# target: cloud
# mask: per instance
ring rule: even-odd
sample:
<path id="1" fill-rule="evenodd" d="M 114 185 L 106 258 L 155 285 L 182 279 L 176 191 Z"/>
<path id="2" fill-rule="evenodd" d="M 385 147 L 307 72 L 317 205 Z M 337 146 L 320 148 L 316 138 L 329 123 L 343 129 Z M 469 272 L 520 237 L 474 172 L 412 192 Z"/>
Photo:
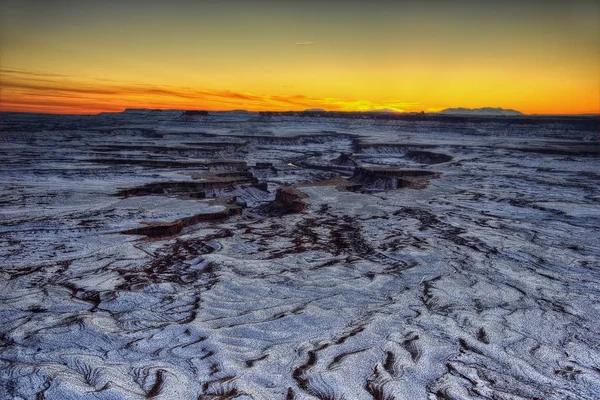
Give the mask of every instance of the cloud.
<path id="1" fill-rule="evenodd" d="M 220 110 L 242 108 L 250 110 L 266 110 L 279 111 L 318 108 L 335 111 L 350 111 L 392 108 L 398 111 L 403 111 L 417 104 L 392 100 L 385 102 L 374 102 L 363 100 L 308 96 L 303 94 L 287 94 L 273 95 L 225 90 L 211 90 L 207 89 L 103 80 L 93 78 L 85 79 L 11 69 L 2 69 L 2 95 L 0 99 L 0 110 L 11 111 L 55 112 L 72 113 L 95 113 L 103 111 L 117 111 L 127 108 L 197 109 Z"/>
<path id="2" fill-rule="evenodd" d="M 35 76 L 38 77 L 67 77 L 66 75 L 46 73 L 42 72 L 38 72 L 26 70 L 16 69 L 4 68 L 0 68 L 0 74 L 12 74 L 21 75 L 29 77 Z"/>
<path id="3" fill-rule="evenodd" d="M 317 42 L 309 41 L 301 41 L 294 43 L 298 46 L 306 46 L 313 45 L 317 44 Z"/>

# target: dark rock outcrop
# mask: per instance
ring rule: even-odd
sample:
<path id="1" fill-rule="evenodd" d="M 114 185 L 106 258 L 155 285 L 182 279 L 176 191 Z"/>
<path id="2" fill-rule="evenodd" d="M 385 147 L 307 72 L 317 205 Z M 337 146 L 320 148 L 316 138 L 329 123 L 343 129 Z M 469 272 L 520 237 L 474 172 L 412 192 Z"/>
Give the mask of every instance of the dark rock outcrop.
<path id="1" fill-rule="evenodd" d="M 357 166 L 357 165 L 356 161 L 352 158 L 353 153 L 346 152 L 342 152 L 338 158 L 331 160 L 332 164 L 343 166 Z"/>
<path id="2" fill-rule="evenodd" d="M 419 163 L 424 164 L 437 164 L 452 161 L 453 157 L 442 153 L 438 153 L 426 151 L 416 150 L 409 150 L 405 155 L 406 158 Z"/>
<path id="3" fill-rule="evenodd" d="M 203 222 L 221 221 L 233 216 L 241 215 L 244 206 L 239 204 L 234 196 L 233 198 L 224 199 L 221 204 L 225 206 L 225 210 L 209 213 L 204 213 L 186 217 L 170 222 L 149 223 L 139 227 L 123 231 L 120 233 L 130 235 L 141 235 L 151 237 L 164 237 L 173 236 L 179 234 L 183 228 Z"/>
<path id="4" fill-rule="evenodd" d="M 299 190 L 295 187 L 288 187 L 278 188 L 276 194 L 276 201 L 281 203 L 289 207 L 296 212 L 301 212 L 307 208 L 307 204 L 302 200 L 308 197 L 308 195 Z"/>
<path id="5" fill-rule="evenodd" d="M 233 173 L 225 173 L 217 174 L 214 179 L 202 181 L 179 181 L 157 182 L 120 190 L 115 194 L 120 197 L 144 196 L 153 195 L 167 195 L 189 197 L 198 197 L 198 193 L 205 190 L 216 189 L 230 189 L 237 185 L 255 185 L 260 182 L 250 174 L 246 172 L 237 172 Z"/>
<path id="6" fill-rule="evenodd" d="M 372 190 L 387 190 L 403 188 L 408 188 L 419 189 L 427 186 L 429 179 L 440 176 L 438 172 L 419 170 L 409 170 L 393 168 L 356 167 L 354 174 L 350 180 L 354 182 L 362 184 L 362 188 L 367 191 Z"/>

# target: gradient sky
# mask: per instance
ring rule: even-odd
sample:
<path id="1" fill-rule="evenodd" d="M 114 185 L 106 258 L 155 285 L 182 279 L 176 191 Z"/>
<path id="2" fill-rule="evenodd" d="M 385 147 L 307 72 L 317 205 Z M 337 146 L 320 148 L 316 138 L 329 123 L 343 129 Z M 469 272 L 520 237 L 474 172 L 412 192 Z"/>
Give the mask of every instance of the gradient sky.
<path id="1" fill-rule="evenodd" d="M 600 1 L 344 1 L 100 1 L 4 0 L 0 5 L 0 110 L 63 113 L 93 113 L 135 107 L 220 110 L 231 109 L 266 110 L 299 110 L 316 107 L 332 110 L 362 110 L 390 108 L 400 111 L 434 111 L 449 107 L 500 107 L 517 109 L 527 113 L 600 113 Z"/>

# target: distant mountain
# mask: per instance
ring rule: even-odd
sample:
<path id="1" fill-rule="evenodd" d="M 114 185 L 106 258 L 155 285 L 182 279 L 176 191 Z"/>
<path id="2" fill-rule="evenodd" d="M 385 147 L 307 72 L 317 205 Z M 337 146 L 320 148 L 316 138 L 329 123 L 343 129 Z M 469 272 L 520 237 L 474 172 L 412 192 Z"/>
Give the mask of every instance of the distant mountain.
<path id="1" fill-rule="evenodd" d="M 481 116 L 519 116 L 524 114 L 520 112 L 512 109 L 495 108 L 489 107 L 477 108 L 473 109 L 465 108 L 459 107 L 461 108 L 448 108 L 438 113 L 440 114 L 449 115 L 458 115 Z"/>
<path id="2" fill-rule="evenodd" d="M 374 110 L 366 111 L 366 113 L 379 114 L 394 114 L 398 112 L 394 110 L 387 108 L 382 108 L 384 109 L 380 109 Z"/>
<path id="3" fill-rule="evenodd" d="M 162 112 L 162 110 L 161 109 L 157 109 L 139 108 L 127 108 L 121 113 L 141 113 L 158 112 Z"/>
<path id="4" fill-rule="evenodd" d="M 311 109 L 307 109 L 302 112 L 325 112 L 327 111 L 321 108 L 309 108 Z"/>
<path id="5" fill-rule="evenodd" d="M 186 117 L 205 116 L 209 116 L 209 114 L 207 111 L 203 110 L 184 110 L 181 115 L 182 117 Z"/>

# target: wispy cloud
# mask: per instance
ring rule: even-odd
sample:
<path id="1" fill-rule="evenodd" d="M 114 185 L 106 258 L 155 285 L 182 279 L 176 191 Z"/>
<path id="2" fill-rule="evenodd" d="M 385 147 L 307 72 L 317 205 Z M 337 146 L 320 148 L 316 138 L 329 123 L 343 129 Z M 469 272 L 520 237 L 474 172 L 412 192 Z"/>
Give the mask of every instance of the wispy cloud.
<path id="1" fill-rule="evenodd" d="M 66 75 L 41 72 L 39 72 L 28 70 L 18 69 L 4 68 L 0 68 L 0 74 L 11 74 L 20 75 L 28 77 L 67 77 Z"/>
<path id="2" fill-rule="evenodd" d="M 206 109 L 210 110 L 244 108 L 250 110 L 299 110 L 316 107 L 331 110 L 349 111 L 354 110 L 368 110 L 384 108 L 392 108 L 398 111 L 409 110 L 417 104 L 392 100 L 388 102 L 373 102 L 366 100 L 344 99 L 328 97 L 316 97 L 298 94 L 273 95 L 225 90 L 215 90 L 165 85 L 157 85 L 94 79 L 84 79 L 12 69 L 0 69 L 2 80 L 2 95 L 0 99 L 0 110 L 9 111 L 59 112 L 80 113 L 94 113 L 104 111 L 119 111 L 125 108 L 134 107 L 183 109 Z"/>
<path id="3" fill-rule="evenodd" d="M 295 43 L 298 46 L 306 46 L 313 45 L 317 44 L 317 42 L 311 41 L 300 41 Z"/>

